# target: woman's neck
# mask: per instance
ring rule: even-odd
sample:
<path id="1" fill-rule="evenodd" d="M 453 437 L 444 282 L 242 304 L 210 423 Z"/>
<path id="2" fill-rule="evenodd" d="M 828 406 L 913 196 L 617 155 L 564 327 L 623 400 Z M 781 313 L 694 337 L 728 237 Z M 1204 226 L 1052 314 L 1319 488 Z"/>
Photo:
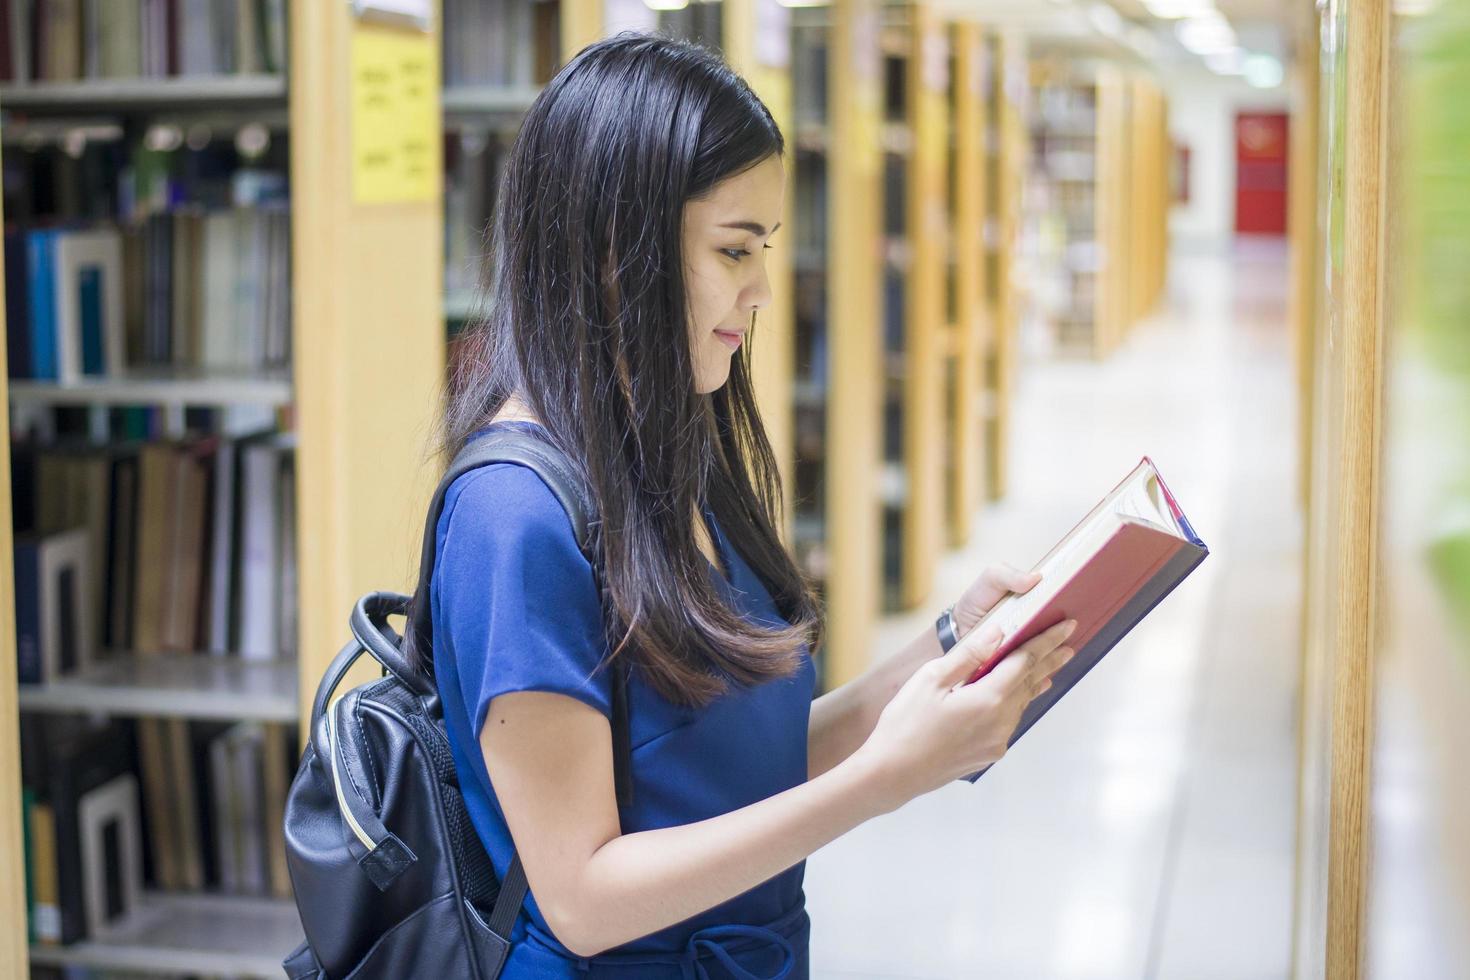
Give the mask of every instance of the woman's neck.
<path id="1" fill-rule="evenodd" d="M 493 418 L 492 422 L 516 420 L 540 423 L 527 405 L 516 396 L 512 395 L 508 397 L 500 409 Z"/>

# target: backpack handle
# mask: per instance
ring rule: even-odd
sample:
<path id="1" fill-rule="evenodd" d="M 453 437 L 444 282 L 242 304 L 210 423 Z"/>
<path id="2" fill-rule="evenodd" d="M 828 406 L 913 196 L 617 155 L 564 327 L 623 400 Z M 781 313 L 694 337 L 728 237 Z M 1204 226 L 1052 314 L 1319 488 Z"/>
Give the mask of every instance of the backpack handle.
<path id="1" fill-rule="evenodd" d="M 319 724 L 335 691 L 353 664 L 365 653 L 371 656 L 385 669 L 420 696 L 437 698 L 437 691 L 431 681 L 412 672 L 398 647 L 398 635 L 386 621 L 390 615 L 404 615 L 409 600 L 409 596 L 388 592 L 372 592 L 361 597 L 355 604 L 348 620 L 354 639 L 341 649 L 324 672 L 314 699 L 310 722 L 310 737 L 322 758 L 329 758 L 327 746 L 317 743 Z"/>
<path id="2" fill-rule="evenodd" d="M 362 596 L 354 606 L 349 618 L 349 626 L 355 638 L 382 666 L 418 695 L 424 697 L 437 696 L 437 689 L 432 679 L 412 670 L 400 649 L 401 639 L 387 622 L 388 617 L 393 615 L 408 616 L 411 599 L 408 595 L 376 590 Z"/>

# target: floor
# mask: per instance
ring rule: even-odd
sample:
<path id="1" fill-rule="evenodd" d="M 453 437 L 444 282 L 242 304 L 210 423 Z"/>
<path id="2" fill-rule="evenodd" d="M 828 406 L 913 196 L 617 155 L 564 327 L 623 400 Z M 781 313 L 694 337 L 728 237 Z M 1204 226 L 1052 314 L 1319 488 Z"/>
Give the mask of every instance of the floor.
<path id="1" fill-rule="evenodd" d="M 1286 255 L 1281 242 L 1253 240 L 1218 253 L 1174 256 L 1164 310 L 1138 327 L 1123 348 L 1102 363 L 1059 360 L 1027 337 L 1015 404 L 1010 493 L 982 512 L 972 546 L 945 558 L 933 602 L 912 614 L 883 621 L 874 656 L 895 648 L 934 617 L 990 561 L 1028 567 L 1145 454 L 1152 457 L 1212 555 L 988 774 L 975 784 L 955 783 L 855 830 L 809 858 L 806 890 L 813 921 L 812 960 L 816 978 L 1125 978 L 1129 980 L 1250 980 L 1288 976 L 1295 798 L 1297 657 L 1301 522 L 1297 504 L 1294 382 L 1286 323 Z"/>

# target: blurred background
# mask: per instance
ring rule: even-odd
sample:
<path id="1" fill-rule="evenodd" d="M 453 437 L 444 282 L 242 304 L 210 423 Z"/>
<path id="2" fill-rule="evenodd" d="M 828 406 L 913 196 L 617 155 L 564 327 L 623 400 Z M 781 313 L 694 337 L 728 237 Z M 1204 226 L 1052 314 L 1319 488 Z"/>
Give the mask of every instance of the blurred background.
<path id="1" fill-rule="evenodd" d="M 763 414 L 786 479 L 788 545 L 825 600 L 828 642 L 816 653 L 823 691 L 843 684 L 932 624 L 988 563 L 1028 567 L 1148 454 L 1213 554 L 982 780 L 949 786 L 855 830 L 808 860 L 814 976 L 833 978 L 1470 978 L 1470 769 L 1470 417 L 1470 7 L 1454 0 L 906 0 L 353 0 L 5 0 L 0 3 L 0 152 L 3 156 L 5 389 L 0 515 L 0 794 L 0 972 L 7 976 L 273 976 L 300 934 L 282 852 L 281 810 L 311 698 L 359 593 L 412 583 L 423 508 L 440 472 L 427 447 L 441 381 L 483 309 L 483 241 L 501 162 L 538 87 L 586 43 L 621 29 L 661 30 L 718 48 L 768 103 L 787 136 L 788 210 L 768 261 L 777 299 L 749 348 Z"/>

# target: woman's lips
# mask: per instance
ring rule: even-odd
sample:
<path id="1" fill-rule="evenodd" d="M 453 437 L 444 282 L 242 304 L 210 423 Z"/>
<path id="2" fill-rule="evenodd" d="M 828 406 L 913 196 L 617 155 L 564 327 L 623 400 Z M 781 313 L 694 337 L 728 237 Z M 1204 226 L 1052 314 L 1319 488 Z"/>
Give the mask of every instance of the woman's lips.
<path id="1" fill-rule="evenodd" d="M 714 332 L 721 341 L 733 349 L 739 349 L 743 339 L 743 334 L 739 332 L 728 332 L 716 330 Z"/>

